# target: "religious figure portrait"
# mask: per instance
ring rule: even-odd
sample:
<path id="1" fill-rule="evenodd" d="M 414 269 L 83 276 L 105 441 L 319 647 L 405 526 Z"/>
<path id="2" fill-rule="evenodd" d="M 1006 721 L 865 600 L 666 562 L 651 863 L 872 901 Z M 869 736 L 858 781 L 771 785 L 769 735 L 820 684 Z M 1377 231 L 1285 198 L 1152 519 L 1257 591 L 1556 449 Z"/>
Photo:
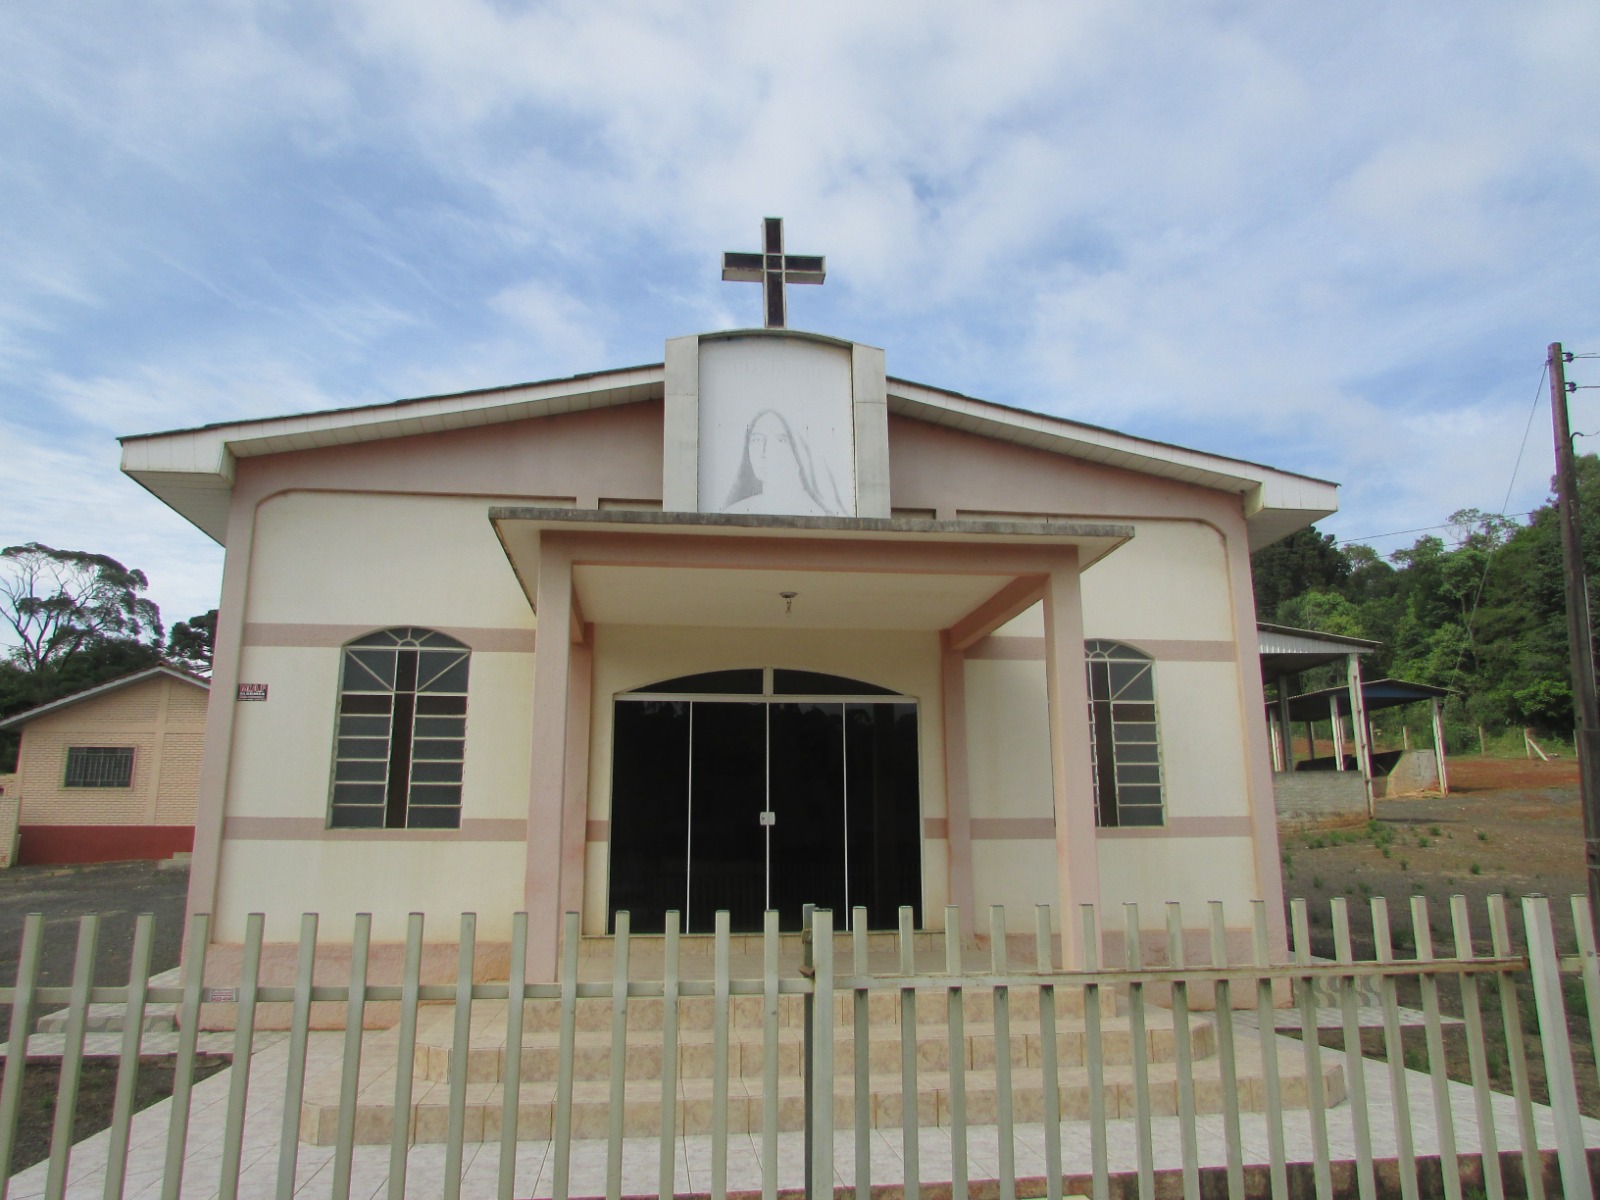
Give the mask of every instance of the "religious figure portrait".
<path id="1" fill-rule="evenodd" d="M 808 442 L 792 428 L 783 415 L 769 407 L 752 418 L 745 429 L 743 460 L 721 511 L 728 513 L 745 513 L 840 516 L 848 515 L 830 464 L 815 457 Z"/>
<path id="2" fill-rule="evenodd" d="M 782 516 L 855 516 L 856 510 L 851 353 L 838 347 L 797 338 L 737 337 L 706 342 L 700 353 L 698 435 L 699 466 L 698 503 L 701 512 Z"/>

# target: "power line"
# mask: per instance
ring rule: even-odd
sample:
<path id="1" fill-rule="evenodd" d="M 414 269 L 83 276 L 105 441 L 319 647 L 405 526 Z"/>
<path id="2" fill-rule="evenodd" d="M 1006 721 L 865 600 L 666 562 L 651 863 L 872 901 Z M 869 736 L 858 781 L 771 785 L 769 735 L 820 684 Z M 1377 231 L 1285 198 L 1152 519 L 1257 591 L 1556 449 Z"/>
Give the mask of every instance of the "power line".
<path id="1" fill-rule="evenodd" d="M 1389 537 L 1428 532 L 1433 530 L 1451 528 L 1453 523 L 1446 522 L 1430 526 L 1357 537 L 1335 537 L 1336 543 L 1347 544 L 1364 543 Z M 1539 509 L 1516 514 L 1506 514 L 1502 509 L 1500 516 L 1510 516 L 1516 518 L 1533 516 Z"/>
<path id="2" fill-rule="evenodd" d="M 1498 516 L 1505 516 L 1525 452 L 1534 419 L 1537 414 L 1549 368 L 1545 362 L 1536 388 L 1516 460 L 1513 466 L 1507 490 Z M 1451 527 L 1450 521 L 1436 525 L 1359 537 L 1335 538 L 1336 543 L 1362 543 L 1385 538 L 1425 532 Z M 1538 509 L 1514 515 L 1519 518 L 1531 517 Z M 1600 358 L 1600 354 L 1586 354 L 1575 357 Z M 1576 436 L 1594 436 L 1580 434 Z"/>

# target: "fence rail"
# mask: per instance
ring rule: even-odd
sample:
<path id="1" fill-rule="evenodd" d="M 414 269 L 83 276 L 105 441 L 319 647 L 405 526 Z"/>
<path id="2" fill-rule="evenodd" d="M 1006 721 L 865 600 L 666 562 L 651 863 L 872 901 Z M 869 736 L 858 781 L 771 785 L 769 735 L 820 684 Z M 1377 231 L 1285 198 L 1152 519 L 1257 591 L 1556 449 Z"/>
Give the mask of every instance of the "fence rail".
<path id="1" fill-rule="evenodd" d="M 208 985 L 209 917 L 191 921 L 182 987 L 151 984 L 152 917 L 137 918 L 127 986 L 94 985 L 101 918 L 81 918 L 69 986 L 40 986 L 43 919 L 26 918 L 14 985 L 0 989 L 11 1016 L 0 1097 L 0 1200 L 9 1193 L 34 1021 L 46 1007 L 66 1006 L 48 1158 L 27 1175 L 29 1193 L 238 1197 L 244 1163 L 274 1162 L 276 1196 L 350 1197 L 358 1175 L 402 1200 L 420 1143 L 439 1134 L 441 1195 L 620 1195 L 638 1191 L 637 1137 L 653 1139 L 653 1191 L 667 1197 L 687 1188 L 680 1141 L 703 1137 L 711 1196 L 803 1188 L 809 1197 L 892 1186 L 916 1200 L 928 1182 L 968 1200 L 976 1173 L 999 1200 L 1082 1187 L 1098 1199 L 1180 1190 L 1184 1197 L 1399 1195 L 1593 1197 L 1586 1143 L 1600 1130 L 1579 1104 L 1600 1102 L 1600 962 L 1583 898 L 1572 901 L 1573 946 L 1559 948 L 1548 900 L 1524 897 L 1519 940 L 1503 897 L 1486 901 L 1488 938 L 1474 939 L 1467 900 L 1458 896 L 1438 928 L 1419 896 L 1400 930 L 1413 957 L 1397 958 L 1387 901 L 1371 899 L 1371 956 L 1357 958 L 1348 904 L 1335 899 L 1316 932 L 1306 903 L 1291 903 L 1292 957 L 1274 961 L 1265 905 L 1253 904 L 1246 928 L 1229 927 L 1219 903 L 1194 927 L 1173 903 L 1153 930 L 1129 904 L 1114 931 L 1087 905 L 1077 914 L 1085 962 L 1058 969 L 1052 911 L 1036 909 L 1031 963 L 1013 963 L 1004 910 L 989 911 L 986 963 L 955 908 L 945 910 L 942 945 L 930 950 L 905 909 L 887 948 L 857 908 L 843 930 L 828 910 L 808 912 L 804 962 L 783 964 L 792 941 L 769 912 L 753 958 L 735 968 L 727 913 L 717 914 L 708 978 L 686 969 L 676 913 L 661 936 L 635 937 L 619 913 L 607 978 L 583 977 L 577 914 L 565 916 L 559 983 L 525 983 L 527 916 L 513 917 L 507 982 L 475 982 L 477 917 L 461 916 L 454 983 L 423 983 L 424 919 L 408 919 L 398 983 L 371 983 L 371 917 L 358 915 L 350 935 L 348 984 L 314 983 L 322 922 L 303 916 L 291 984 L 263 982 L 264 917 L 248 916 L 235 979 Z M 75 1149 L 72 1137 L 93 1005 L 124 1006 L 109 1131 Z M 176 1006 L 173 1092 L 164 1110 L 134 1111 L 149 1006 Z M 209 1088 L 226 1090 L 214 1105 L 195 1106 L 203 1005 L 232 1007 L 232 1066 Z M 269 1065 L 257 1028 L 261 1005 L 289 1006 L 287 1036 Z M 312 1005 L 343 1005 L 343 1032 L 312 1033 Z M 374 1002 L 399 1006 L 392 1031 L 362 1030 Z M 129 1158 L 136 1141 L 161 1167 L 130 1185 Z M 548 1176 L 520 1165 L 526 1143 L 548 1144 Z M 307 1077 L 318 1054 L 334 1063 L 327 1089 Z M 803 1180 L 782 1168 L 803 1142 Z M 605 1146 L 603 1172 L 596 1156 L 573 1152 L 589 1140 Z M 251 1106 L 253 1085 L 278 1107 Z M 1109 943 L 1122 961 L 1099 961 Z"/>

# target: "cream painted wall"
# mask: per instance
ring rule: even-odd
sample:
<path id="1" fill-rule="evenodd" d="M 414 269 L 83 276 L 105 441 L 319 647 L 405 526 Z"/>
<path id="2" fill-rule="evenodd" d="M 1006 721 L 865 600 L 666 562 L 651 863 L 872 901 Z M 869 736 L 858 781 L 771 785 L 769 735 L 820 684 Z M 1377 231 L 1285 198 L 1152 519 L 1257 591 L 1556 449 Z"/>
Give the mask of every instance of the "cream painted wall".
<path id="1" fill-rule="evenodd" d="M 234 755 L 230 775 L 229 816 L 327 818 L 341 652 L 338 648 L 245 647 L 242 679 L 269 684 L 269 700 L 236 705 Z M 532 654 L 480 652 L 472 654 L 469 671 L 466 769 L 463 794 L 463 817 L 525 819 L 530 757 Z M 284 746 L 295 746 L 295 754 L 284 754 Z"/>
<path id="2" fill-rule="evenodd" d="M 246 621 L 268 623 L 358 624 L 376 629 L 405 624 L 532 629 L 534 620 L 527 600 L 486 517 L 488 506 L 509 501 L 488 498 L 292 492 L 265 499 L 257 512 Z"/>
<path id="3" fill-rule="evenodd" d="M 241 680 L 269 685 L 267 701 L 234 704 L 234 740 L 228 787 L 228 816 L 327 818 L 341 651 L 331 648 L 244 647 L 241 657 Z"/>
<path id="4" fill-rule="evenodd" d="M 1060 932 L 1060 897 L 1056 887 L 1056 850 L 1053 840 L 976 840 L 971 843 L 977 911 L 974 922 L 975 929 L 988 931 L 988 906 L 999 904 L 1005 907 L 1008 932 L 1020 934 L 1031 933 L 1036 929 L 1036 905 L 1047 904 L 1051 908 L 1052 928 Z"/>
<path id="5" fill-rule="evenodd" d="M 918 700 L 920 785 L 923 818 L 946 815 L 939 646 L 936 634 L 883 631 L 856 633 L 828 630 L 722 629 L 604 625 L 596 627 L 595 640 L 589 798 L 589 819 L 608 820 L 610 811 L 613 702 L 616 695 L 654 682 L 688 674 L 739 667 L 772 666 L 819 671 L 873 682 Z M 591 843 L 586 853 L 585 932 L 603 933 L 608 891 L 605 847 Z M 924 842 L 923 887 L 925 911 L 934 912 L 948 896 L 948 854 L 945 840 Z"/>
<path id="6" fill-rule="evenodd" d="M 262 624 L 532 628 L 533 615 L 485 516 L 489 501 L 479 498 L 291 493 L 265 500 L 259 514 L 246 620 Z M 239 940 L 248 911 L 268 911 L 275 926 L 304 909 L 320 911 L 338 924 L 357 909 L 375 913 L 374 939 L 403 937 L 403 915 L 413 909 L 437 915 L 450 928 L 464 909 L 481 913 L 480 936 L 490 940 L 523 903 L 524 843 L 405 841 L 401 834 L 377 840 L 224 840 L 217 898 L 218 940 Z M 245 646 L 241 651 L 240 680 L 269 684 L 268 701 L 235 705 L 233 754 L 229 766 L 226 816 L 327 820 L 341 649 L 336 646 Z M 462 819 L 526 819 L 528 802 L 533 654 L 474 651 L 470 668 Z M 287 924 L 268 937 L 296 934 Z M 293 895 L 292 912 L 285 910 L 282 896 Z"/>
<path id="7" fill-rule="evenodd" d="M 1099 841 L 1102 925 L 1106 928 L 1120 927 L 1123 903 L 1138 903 L 1142 928 L 1165 928 L 1165 903 L 1175 900 L 1183 905 L 1186 928 L 1204 927 L 1208 919 L 1206 905 L 1212 900 L 1223 900 L 1229 927 L 1249 925 L 1249 904 L 1254 898 L 1255 866 L 1249 837 L 1171 838 L 1137 836 L 1104 838 Z"/>
<path id="8" fill-rule="evenodd" d="M 1084 636 L 1132 642 L 1144 638 L 1233 641 L 1232 603 L 1223 540 L 1215 528 L 1199 521 L 1136 521 L 1135 538 L 1083 573 Z"/>
<path id="9" fill-rule="evenodd" d="M 429 941 L 454 941 L 463 910 L 478 913 L 477 936 L 481 942 L 509 941 L 511 914 L 522 908 L 525 855 L 523 842 L 479 843 L 408 842 L 394 837 L 380 841 L 227 841 L 223 847 L 220 891 L 213 933 L 214 942 L 241 942 L 248 912 L 266 913 L 266 941 L 294 941 L 301 911 L 320 912 L 327 941 L 347 940 L 356 912 L 373 913 L 373 943 L 404 941 L 407 913 L 425 913 L 425 935 Z"/>
<path id="10" fill-rule="evenodd" d="M 1083 579 L 1085 637 L 1125 641 L 1233 641 L 1232 602 L 1222 538 L 1213 527 L 1197 521 L 1137 520 L 1134 539 L 1088 570 Z M 1248 816 L 1246 745 L 1237 666 L 1231 662 L 1157 661 L 1155 674 L 1165 798 L 1169 818 Z M 1053 813 L 1043 658 L 1012 659 L 971 657 L 966 663 L 970 805 L 973 819 L 1047 817 Z M 1102 897 L 1107 904 L 1154 903 L 1190 895 L 1239 905 L 1254 897 L 1255 870 L 1247 839 L 1106 838 L 1099 840 Z M 974 893 L 980 909 L 997 902 L 1007 905 L 1009 926 L 1015 933 L 1032 930 L 1034 903 L 1057 904 L 1055 845 L 1046 840 L 973 840 Z M 997 631 L 994 638 L 1041 638 L 1044 629 L 1038 604 Z"/>
<path id="11" fill-rule="evenodd" d="M 972 817 L 1048 818 L 1053 815 L 1052 785 L 1044 663 L 1042 659 L 1029 661 L 971 659 L 965 664 L 970 802 Z M 1054 857 L 1052 852 L 1048 877 L 1037 902 L 1046 902 L 1054 887 Z"/>
<path id="12" fill-rule="evenodd" d="M 1156 669 L 1159 733 L 1165 795 L 1168 817 L 1247 816 L 1249 812 L 1244 736 L 1237 670 L 1233 663 L 1157 662 Z"/>

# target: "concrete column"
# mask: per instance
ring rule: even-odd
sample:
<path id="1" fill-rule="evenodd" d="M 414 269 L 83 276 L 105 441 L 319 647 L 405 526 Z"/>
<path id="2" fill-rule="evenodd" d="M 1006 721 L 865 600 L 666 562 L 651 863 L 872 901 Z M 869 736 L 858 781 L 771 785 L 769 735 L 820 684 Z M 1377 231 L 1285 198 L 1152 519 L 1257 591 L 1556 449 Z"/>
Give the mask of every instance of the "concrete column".
<path id="1" fill-rule="evenodd" d="M 1340 771 L 1345 771 L 1344 752 L 1344 732 L 1336 695 L 1329 697 L 1330 711 L 1330 720 L 1334 750 L 1335 770 Z"/>
<path id="2" fill-rule="evenodd" d="M 1279 675 L 1277 679 L 1277 690 L 1278 724 L 1283 736 L 1285 765 L 1283 769 L 1290 772 L 1294 771 L 1294 759 L 1292 747 L 1292 725 L 1289 708 L 1289 697 L 1290 681 L 1299 676 Z"/>
<path id="3" fill-rule="evenodd" d="M 568 681 L 566 756 L 561 834 L 561 910 L 582 912 L 584 907 L 588 805 L 588 780 L 593 654 L 593 634 L 591 625 L 583 631 L 584 640 L 570 644 L 570 667 Z"/>
<path id="4" fill-rule="evenodd" d="M 1347 683 L 1352 711 L 1351 716 L 1358 768 L 1361 772 L 1364 781 L 1369 819 L 1375 816 L 1372 757 L 1371 752 L 1371 734 L 1365 705 L 1359 654 L 1347 654 Z"/>
<path id="5" fill-rule="evenodd" d="M 219 871 L 227 804 L 228 781 L 235 729 L 237 687 L 241 679 L 246 596 L 252 555 L 256 498 L 237 489 L 229 513 L 223 574 L 198 787 L 196 822 L 186 907 L 183 947 L 188 948 L 188 925 L 198 913 L 216 913 L 219 905 Z M 242 938 L 242 930 L 222 929 L 214 923 L 210 934 L 215 942 Z M 336 712 L 327 719 L 337 722 Z"/>
<path id="6" fill-rule="evenodd" d="M 540 535 L 539 577 L 536 592 L 537 629 L 534 674 L 530 786 L 526 842 L 525 905 L 529 915 L 528 980 L 535 982 L 553 982 L 557 975 L 562 901 L 563 821 L 566 798 L 566 770 L 570 684 L 572 660 L 570 639 L 572 574 L 570 552 L 564 540 L 547 532 Z"/>
<path id="7" fill-rule="evenodd" d="M 960 907 L 963 936 L 971 936 L 975 931 L 975 894 L 971 848 L 971 812 L 964 667 L 965 652 L 951 647 L 948 632 L 941 633 L 941 675 L 947 811 L 947 836 L 950 901 Z"/>
<path id="8" fill-rule="evenodd" d="M 1093 800 L 1087 682 L 1085 669 L 1080 581 L 1076 548 L 1065 548 L 1060 563 L 1048 573 L 1044 592 L 1045 658 L 1060 910 L 1059 914 L 1063 964 L 1069 970 L 1083 964 L 1079 905 L 1099 903 L 1098 855 Z"/>

